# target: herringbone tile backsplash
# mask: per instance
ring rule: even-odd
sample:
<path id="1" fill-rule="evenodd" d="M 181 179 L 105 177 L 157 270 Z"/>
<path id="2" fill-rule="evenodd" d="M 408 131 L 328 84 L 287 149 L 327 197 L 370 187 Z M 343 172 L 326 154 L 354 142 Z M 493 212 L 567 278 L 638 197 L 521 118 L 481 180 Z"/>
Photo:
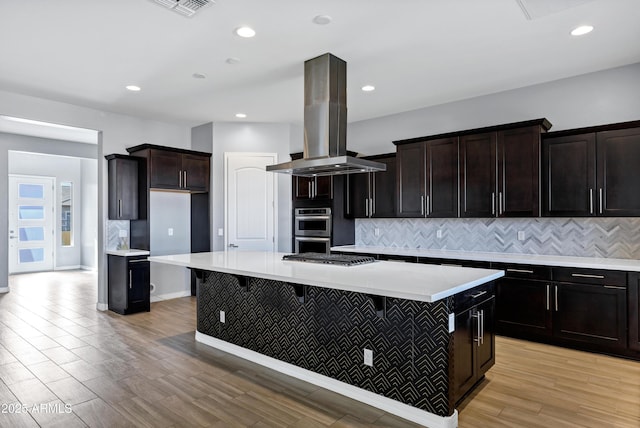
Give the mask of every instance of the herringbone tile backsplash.
<path id="1" fill-rule="evenodd" d="M 531 254 L 640 259 L 640 218 L 546 218 L 505 219 L 356 219 L 356 245 L 457 250 L 518 253 Z M 524 232 L 524 241 L 517 240 L 519 231 Z M 379 229 L 379 236 L 375 236 L 375 228 Z M 441 233 L 441 238 L 436 237 L 439 229 Z"/>

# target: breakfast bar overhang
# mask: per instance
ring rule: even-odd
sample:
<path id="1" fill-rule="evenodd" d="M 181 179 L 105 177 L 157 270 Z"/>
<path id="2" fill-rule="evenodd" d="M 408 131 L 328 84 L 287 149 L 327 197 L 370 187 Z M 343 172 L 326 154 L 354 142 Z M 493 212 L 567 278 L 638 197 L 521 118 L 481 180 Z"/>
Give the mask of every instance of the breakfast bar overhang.
<path id="1" fill-rule="evenodd" d="M 196 340 L 214 347 L 363 402 L 426 426 L 441 427 L 457 427 L 456 395 L 453 379 L 461 375 L 456 373 L 455 341 L 462 337 L 455 333 L 458 313 L 473 303 L 493 296 L 493 281 L 505 275 L 502 271 L 381 261 L 349 267 L 282 260 L 283 253 L 227 251 L 148 257 L 151 262 L 183 266 L 194 270 L 198 275 Z M 467 346 L 480 346 L 481 310 L 474 315 L 478 333 Z M 462 363 L 457 369 L 462 373 Z"/>

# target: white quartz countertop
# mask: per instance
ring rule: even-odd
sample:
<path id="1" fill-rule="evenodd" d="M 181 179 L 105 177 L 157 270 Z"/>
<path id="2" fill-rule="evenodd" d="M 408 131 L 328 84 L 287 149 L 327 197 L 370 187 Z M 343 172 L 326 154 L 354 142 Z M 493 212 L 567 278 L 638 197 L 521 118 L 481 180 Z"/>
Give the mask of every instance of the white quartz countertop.
<path id="1" fill-rule="evenodd" d="M 175 265 L 198 269 L 242 275 L 308 285 L 425 302 L 434 302 L 504 276 L 504 272 L 499 270 L 480 269 L 383 261 L 349 267 L 282 260 L 283 253 L 236 251 L 200 253 L 148 257 L 151 262 Z"/>
<path id="2" fill-rule="evenodd" d="M 369 246 L 361 246 L 350 245 L 331 247 L 332 251 L 352 252 L 374 254 L 397 255 L 477 261 L 497 262 L 549 266 L 629 271 L 640 272 L 640 260 L 630 259 L 600 258 L 542 255 L 523 254 L 511 253 L 481 252 L 446 250 L 398 248 Z"/>
<path id="3" fill-rule="evenodd" d="M 106 250 L 106 254 L 111 255 L 126 257 L 131 256 L 137 256 L 148 255 L 151 253 L 150 252 L 146 250 L 134 249 L 128 249 L 124 250 Z"/>

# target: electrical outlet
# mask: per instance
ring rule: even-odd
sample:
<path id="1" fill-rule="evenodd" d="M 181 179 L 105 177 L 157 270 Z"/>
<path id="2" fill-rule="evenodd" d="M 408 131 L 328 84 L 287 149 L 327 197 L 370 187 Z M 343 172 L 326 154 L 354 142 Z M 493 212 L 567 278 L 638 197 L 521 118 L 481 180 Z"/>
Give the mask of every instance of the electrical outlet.
<path id="1" fill-rule="evenodd" d="M 520 241 L 524 241 L 525 239 L 525 232 L 523 231 L 518 231 L 517 234 L 517 239 Z"/>
<path id="2" fill-rule="evenodd" d="M 380 235 L 380 231 L 379 228 L 374 228 L 374 236 L 376 236 L 376 237 Z"/>
<path id="3" fill-rule="evenodd" d="M 449 333 L 453 333 L 455 330 L 455 315 L 454 313 L 450 313 L 448 317 L 448 329 Z"/>
<path id="4" fill-rule="evenodd" d="M 373 367 L 373 351 L 365 348 L 364 351 L 364 364 L 368 366 Z"/>
<path id="5" fill-rule="evenodd" d="M 436 233 L 436 237 L 438 238 L 442 238 L 442 230 L 440 229 L 438 229 Z"/>
<path id="6" fill-rule="evenodd" d="M 221 323 L 225 323 L 226 322 L 225 311 L 222 311 L 221 309 L 220 314 L 220 321 Z"/>
<path id="7" fill-rule="evenodd" d="M 128 236 L 128 231 L 125 229 L 120 229 L 119 232 L 119 237 L 124 238 Z"/>
<path id="8" fill-rule="evenodd" d="M 168 236 L 173 236 L 174 231 L 173 228 L 168 228 Z"/>
<path id="9" fill-rule="evenodd" d="M 218 228 L 218 231 L 217 232 L 218 236 L 224 236 L 224 232 L 223 228 Z"/>

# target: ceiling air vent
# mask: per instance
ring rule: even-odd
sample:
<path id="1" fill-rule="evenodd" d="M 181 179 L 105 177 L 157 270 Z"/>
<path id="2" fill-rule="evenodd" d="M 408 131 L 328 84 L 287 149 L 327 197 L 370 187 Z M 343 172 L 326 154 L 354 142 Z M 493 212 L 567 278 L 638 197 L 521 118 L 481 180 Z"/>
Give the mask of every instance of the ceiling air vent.
<path id="1" fill-rule="evenodd" d="M 212 0 L 152 0 L 154 2 L 174 11 L 175 12 L 187 17 L 190 17 L 203 8 L 212 3 L 216 2 Z"/>

